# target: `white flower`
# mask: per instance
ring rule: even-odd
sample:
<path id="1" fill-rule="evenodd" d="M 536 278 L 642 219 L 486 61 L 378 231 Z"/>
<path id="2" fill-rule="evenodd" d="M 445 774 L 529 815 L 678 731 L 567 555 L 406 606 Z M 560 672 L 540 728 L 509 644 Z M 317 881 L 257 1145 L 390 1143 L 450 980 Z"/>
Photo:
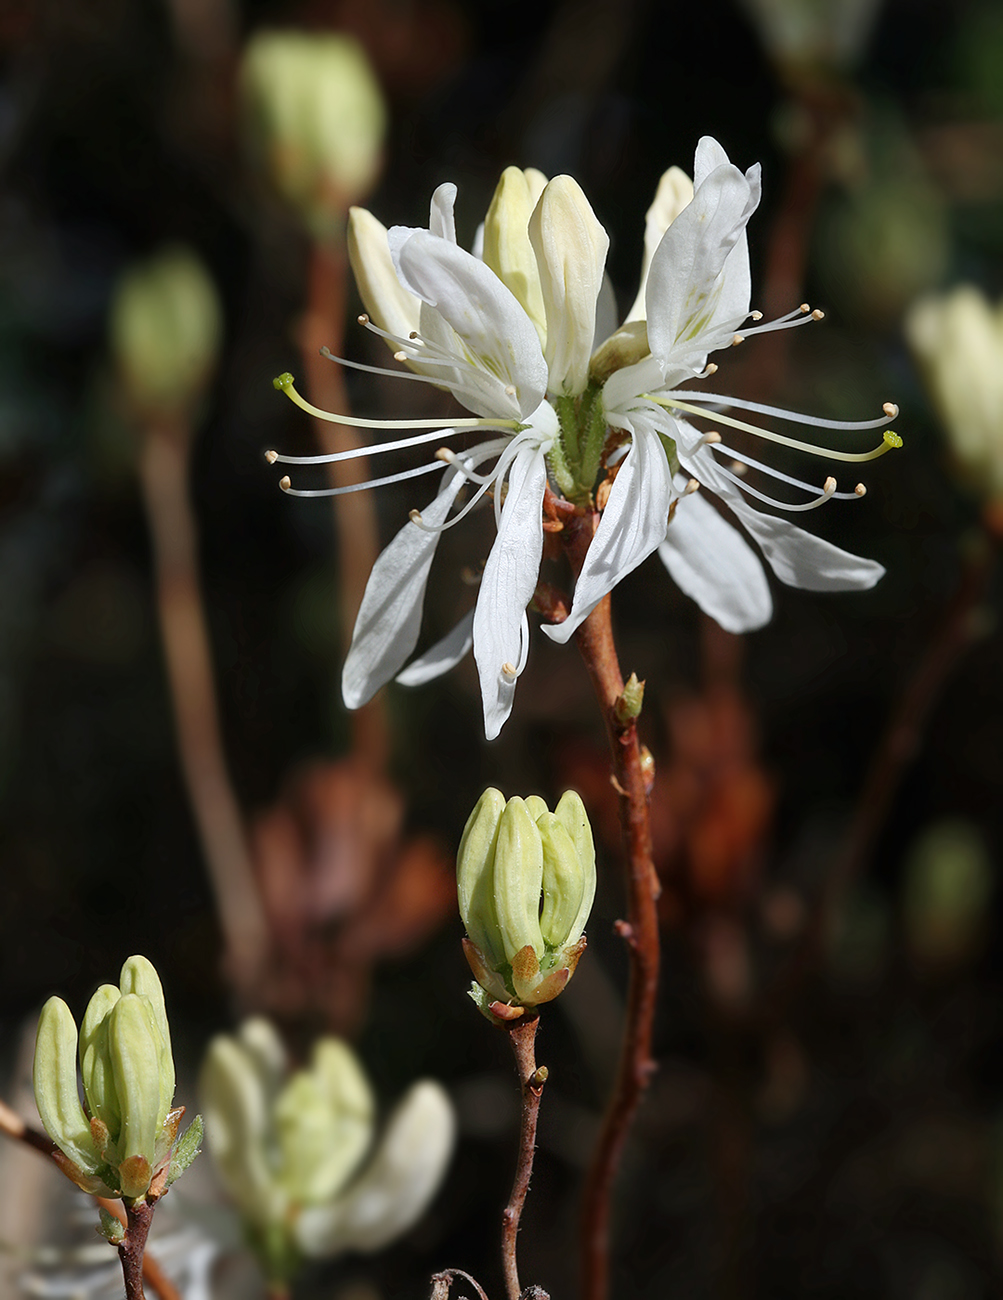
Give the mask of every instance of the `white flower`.
<path id="1" fill-rule="evenodd" d="M 745 335 L 821 317 L 804 307 L 775 322 L 747 329 L 751 286 L 745 228 L 759 201 L 759 167 L 742 174 L 708 136 L 697 148 L 693 183 L 675 167 L 665 174 L 647 217 L 641 289 L 625 324 L 596 349 L 608 239 L 576 181 L 507 168 L 487 214 L 478 257 L 457 246 L 453 216 L 455 186 L 441 185 L 433 197 L 428 229 L 384 228 L 367 212 L 352 210 L 349 253 L 369 316 L 361 318 L 419 378 L 448 389 L 476 418 L 452 422 L 354 420 L 317 411 L 298 396 L 288 375 L 276 381 L 298 404 L 319 417 L 372 428 L 420 427 L 432 430 L 367 449 L 370 455 L 446 439 L 469 429 L 491 430 L 491 437 L 458 453 L 440 447 L 432 462 L 361 486 L 398 481 L 448 465 L 435 498 L 396 535 L 373 567 L 342 678 L 346 704 L 358 708 L 391 678 L 414 685 L 445 671 L 473 646 L 481 683 L 486 735 L 495 738 L 508 716 L 528 648 L 527 608 L 536 588 L 543 547 L 543 502 L 547 485 L 578 506 L 591 507 L 599 478 L 605 473 L 603 515 L 578 578 L 569 619 L 543 628 L 554 640 L 565 641 L 618 581 L 656 550 L 680 587 L 730 631 L 750 630 L 768 621 L 772 606 L 764 570 L 746 539 L 694 490 L 698 483 L 718 495 L 744 525 L 781 581 L 814 590 L 870 588 L 884 571 L 748 504 L 746 494 L 785 510 L 809 510 L 831 498 L 863 495 L 837 492 L 834 478 L 820 490 L 770 469 L 684 418 L 705 417 L 816 454 L 852 461 L 868 460 L 900 442 L 892 433 L 871 453 L 826 452 L 716 412 L 730 406 L 829 429 L 875 429 L 897 413 L 889 403 L 881 419 L 852 423 L 819 420 L 678 385 L 713 374 L 707 355 Z M 498 532 L 485 566 L 474 610 L 445 638 L 405 669 L 419 635 L 424 594 L 438 538 L 491 491 Z M 729 467 L 736 462 L 810 493 L 810 501 L 793 505 L 771 499 Z M 358 455 L 349 451 L 338 457 L 268 457 L 292 463 L 313 463 Z M 459 493 L 470 485 L 473 494 L 457 511 Z"/>

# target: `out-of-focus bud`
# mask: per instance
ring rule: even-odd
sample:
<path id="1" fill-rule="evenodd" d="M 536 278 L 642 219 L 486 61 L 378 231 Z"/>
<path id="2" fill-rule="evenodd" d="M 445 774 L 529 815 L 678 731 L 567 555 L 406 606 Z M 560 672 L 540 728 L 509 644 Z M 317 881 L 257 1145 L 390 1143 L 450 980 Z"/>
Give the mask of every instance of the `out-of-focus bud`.
<path id="1" fill-rule="evenodd" d="M 987 934 L 987 912 L 993 888 L 993 869 L 985 844 L 975 826 L 955 818 L 931 825 L 914 844 L 907 860 L 903 885 L 903 911 L 909 950 L 919 965 L 930 971 L 949 971 L 979 956 Z"/>
<path id="2" fill-rule="evenodd" d="M 546 341 L 546 314 L 536 255 L 529 234 L 530 219 L 548 179 L 536 169 L 521 169 L 511 166 L 504 170 L 495 191 L 484 222 L 483 260 L 513 293 L 535 325 L 542 344 Z"/>
<path id="3" fill-rule="evenodd" d="M 112 353 L 129 402 L 142 417 L 185 410 L 199 398 L 215 369 L 223 331 L 222 310 L 211 278 L 193 251 L 180 246 L 168 246 L 151 258 L 127 269 L 115 288 L 110 313 L 110 340 Z"/>
<path id="4" fill-rule="evenodd" d="M 250 148 L 277 192 L 297 211 L 313 235 L 322 238 L 341 229 L 347 209 L 369 191 L 379 173 L 387 115 L 381 92 L 363 49 L 348 36 L 313 32 L 267 31 L 254 35 L 244 51 L 241 79 Z"/>
<path id="5" fill-rule="evenodd" d="M 289 1074 L 279 1037 L 267 1020 L 246 1021 L 236 1036 L 219 1036 L 211 1043 L 202 1069 L 201 1082 L 210 1148 L 224 1184 L 244 1219 L 248 1239 L 272 1281 L 289 1282 L 305 1256 L 325 1257 L 346 1249 L 374 1250 L 407 1229 L 424 1211 L 439 1185 L 455 1139 L 452 1109 L 441 1087 L 427 1080 L 415 1085 L 397 1110 L 372 1159 L 362 1167 L 375 1133 L 374 1103 L 370 1086 L 353 1051 L 341 1040 L 323 1037 L 315 1046 L 309 1068 Z M 414 1122 L 425 1129 L 405 1141 L 398 1132 L 415 1096 L 426 1098 Z"/>
<path id="6" fill-rule="evenodd" d="M 395 272 L 388 244 L 386 227 L 367 210 L 360 207 L 351 207 L 349 217 L 347 240 L 349 259 L 362 300 L 373 322 L 383 330 L 401 339 L 407 339 L 412 332 L 419 329 L 421 301 L 402 287 Z M 387 339 L 390 350 L 395 350 L 399 345 Z"/>
<path id="7" fill-rule="evenodd" d="M 953 459 L 966 482 L 991 503 L 1003 503 L 1003 304 L 992 306 L 977 288 L 962 285 L 945 295 L 923 298 L 912 307 L 905 321 L 906 336 L 948 436 Z"/>
<path id="8" fill-rule="evenodd" d="M 133 956 L 123 967 L 119 987 L 102 985 L 93 996 L 84 1015 L 79 1038 L 79 1056 L 86 1110 L 79 1104 L 76 1075 L 77 1029 L 67 1005 L 57 997 L 50 998 L 42 1010 L 37 1034 L 33 1076 L 36 1101 L 44 1128 L 65 1156 L 64 1170 L 84 1191 L 136 1200 L 152 1192 L 157 1196 L 190 1164 L 196 1153 L 201 1130 L 199 1120 L 190 1128 L 199 1130 L 186 1147 L 180 1165 L 178 1135 L 183 1108 L 172 1109 L 175 1075 L 162 989 L 154 967 L 145 957 Z"/>
<path id="9" fill-rule="evenodd" d="M 596 881 L 594 842 L 581 797 L 570 790 L 563 795 L 553 814 L 539 796 L 508 799 L 491 787 L 481 797 L 466 823 L 457 858 L 458 903 L 467 934 L 463 947 L 476 981 L 470 996 L 487 1016 L 513 1020 L 527 1007 L 550 1001 L 561 992 L 575 969 L 585 946 L 584 928 L 594 900 Z"/>
<path id="10" fill-rule="evenodd" d="M 589 361 L 593 350 L 596 322 L 596 304 L 602 284 L 609 239 L 577 182 L 564 174 L 547 183 L 530 217 L 529 236 L 536 258 L 546 317 L 546 338 L 544 353 L 549 372 L 549 388 L 555 395 L 573 396 L 584 392 L 588 379 Z"/>
<path id="11" fill-rule="evenodd" d="M 813 69 L 848 70 L 863 56 L 881 0 L 742 0 L 742 4 L 757 30 L 764 48 L 774 61 L 783 68 L 808 70 Z"/>

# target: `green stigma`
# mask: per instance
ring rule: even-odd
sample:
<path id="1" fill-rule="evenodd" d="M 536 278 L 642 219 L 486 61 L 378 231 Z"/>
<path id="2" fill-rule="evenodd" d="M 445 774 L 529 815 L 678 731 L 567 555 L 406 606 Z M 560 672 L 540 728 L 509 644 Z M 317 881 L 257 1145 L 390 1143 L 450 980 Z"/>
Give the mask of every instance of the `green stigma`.
<path id="1" fill-rule="evenodd" d="M 889 429 L 884 432 L 883 437 L 883 441 L 887 447 L 896 449 L 900 448 L 904 445 L 901 436 Z"/>
<path id="2" fill-rule="evenodd" d="M 286 372 L 273 379 L 273 386 L 276 390 L 288 392 L 292 387 L 294 383 L 294 376 L 289 372 Z"/>

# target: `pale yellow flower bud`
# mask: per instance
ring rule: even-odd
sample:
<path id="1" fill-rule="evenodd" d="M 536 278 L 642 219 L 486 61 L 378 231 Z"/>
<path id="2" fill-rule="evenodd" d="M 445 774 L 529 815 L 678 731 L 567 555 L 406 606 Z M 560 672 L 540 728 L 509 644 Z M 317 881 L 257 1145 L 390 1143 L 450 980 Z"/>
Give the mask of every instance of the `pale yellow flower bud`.
<path id="1" fill-rule="evenodd" d="M 546 315 L 537 259 L 529 235 L 529 222 L 534 209 L 547 183 L 547 177 L 535 169 L 521 169 L 510 165 L 502 174 L 487 213 L 484 225 L 483 259 L 516 297 L 534 324 L 543 345 L 546 339 Z"/>
<path id="2" fill-rule="evenodd" d="M 546 314 L 546 340 L 544 352 L 549 372 L 549 390 L 556 395 L 573 396 L 585 391 L 595 332 L 596 302 L 601 288 L 609 239 L 578 183 L 568 176 L 558 176 L 547 184 L 530 218 L 529 235 L 536 257 Z"/>
<path id="3" fill-rule="evenodd" d="M 379 171 L 387 115 L 381 93 L 363 49 L 348 36 L 312 32 L 260 32 L 248 43 L 240 72 L 251 147 L 264 166 L 276 191 L 297 210 L 314 235 L 322 236 L 340 227 L 346 209 L 369 191 Z"/>
<path id="4" fill-rule="evenodd" d="M 933 403 L 944 425 L 956 463 L 965 479 L 983 496 L 994 503 L 1003 500 L 1003 304 L 993 307 L 975 287 L 963 286 L 942 297 L 932 296 L 918 301 L 906 318 L 906 335 L 929 388 Z"/>
<path id="5" fill-rule="evenodd" d="M 130 267 L 119 280 L 112 299 L 110 325 L 111 349 L 129 401 L 144 415 L 186 409 L 199 397 L 214 372 L 223 332 L 222 312 L 213 282 L 200 261 L 191 250 L 178 246 L 165 248 L 149 260 Z"/>
<path id="6" fill-rule="evenodd" d="M 672 166 L 661 176 L 652 205 L 647 209 L 640 283 L 635 301 L 625 321 L 646 320 L 645 296 L 648 274 L 653 256 L 662 238 L 679 213 L 693 200 L 694 186 L 690 177 L 678 167 Z"/>
<path id="7" fill-rule="evenodd" d="M 384 331 L 404 339 L 419 328 L 421 303 L 419 299 L 403 288 L 396 275 L 387 240 L 387 228 L 365 208 L 354 207 L 350 209 L 347 233 L 348 254 L 360 296 L 373 322 Z M 388 341 L 391 351 L 396 350 L 397 345 Z"/>

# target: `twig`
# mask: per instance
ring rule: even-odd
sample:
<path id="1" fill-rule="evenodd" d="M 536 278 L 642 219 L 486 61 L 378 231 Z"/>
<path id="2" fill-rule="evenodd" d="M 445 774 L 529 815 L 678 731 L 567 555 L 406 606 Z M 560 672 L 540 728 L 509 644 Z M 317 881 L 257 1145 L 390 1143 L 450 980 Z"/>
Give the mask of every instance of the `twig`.
<path id="1" fill-rule="evenodd" d="M 637 733 L 636 719 L 624 718 L 620 704 L 625 689 L 612 634 L 610 596 L 601 601 L 575 634 L 605 721 L 612 757 L 614 784 L 620 796 L 621 825 L 627 854 L 627 885 L 628 919 L 616 926 L 629 947 L 630 971 L 625 1024 L 617 1075 L 585 1185 L 582 1227 L 582 1293 L 586 1300 L 604 1300 L 609 1286 L 609 1228 L 611 1195 L 627 1134 L 654 1070 L 651 1048 L 660 956 L 656 903 L 659 887 L 652 859 L 646 775 Z M 564 534 L 569 557 L 576 574 L 580 569 L 598 518 L 590 512 L 569 519 Z"/>
<path id="2" fill-rule="evenodd" d="M 457 1277 L 463 1278 L 474 1287 L 480 1300 L 489 1300 L 481 1285 L 468 1273 L 461 1269 L 455 1268 L 448 1268 L 432 1275 L 432 1290 L 430 1300 L 448 1300 L 449 1291 L 453 1281 Z"/>
<path id="3" fill-rule="evenodd" d="M 343 247 L 316 241 L 311 252 L 307 309 L 301 326 L 300 339 L 308 392 L 313 403 L 325 409 L 349 415 L 348 397 L 341 367 L 321 354 L 323 346 L 336 355 L 342 355 L 347 294 L 346 259 Z M 356 491 L 333 498 L 339 572 L 339 601 L 343 650 L 347 650 L 369 576 L 378 553 L 378 525 L 372 492 Z M 352 714 L 353 752 L 380 769 L 385 765 L 388 741 L 386 720 L 381 696 Z M 361 448 L 364 444 L 356 429 L 323 421 L 318 434 L 325 452 L 342 452 Z M 365 456 L 329 465 L 330 482 L 336 488 L 367 481 L 369 463 Z"/>
<path id="4" fill-rule="evenodd" d="M 29 1147 L 45 1158 L 49 1159 L 61 1169 L 65 1160 L 63 1154 L 47 1135 L 29 1125 L 0 1099 L 0 1133 Z M 182 1300 L 180 1294 L 155 1259 L 144 1251 L 140 1251 L 142 1276 L 163 1300 Z M 128 1228 L 127 1214 L 120 1201 L 95 1196 L 94 1201 Z"/>
<path id="5" fill-rule="evenodd" d="M 125 1202 L 126 1232 L 118 1247 L 119 1256 L 122 1263 L 126 1300 L 146 1300 L 143 1285 L 145 1247 L 157 1201 L 142 1199 L 137 1202 Z"/>
<path id="6" fill-rule="evenodd" d="M 197 528 L 188 491 L 190 429 L 166 426 L 146 429 L 138 466 L 153 543 L 159 615 L 182 768 L 215 896 L 224 941 L 226 970 L 245 1000 L 250 1000 L 262 976 L 269 948 L 268 928 L 251 865 L 242 816 L 230 781 L 221 734 L 209 639 L 198 577 Z"/>
<path id="7" fill-rule="evenodd" d="M 530 1183 L 534 1160 L 538 1115 L 543 1088 L 548 1076 L 546 1067 L 537 1067 L 535 1059 L 535 1040 L 539 1022 L 539 1014 L 530 1014 L 505 1024 L 515 1057 L 515 1065 L 521 1091 L 521 1120 L 518 1159 L 510 1198 L 502 1217 L 502 1259 L 508 1300 L 519 1300 L 521 1290 L 518 1274 L 516 1245 L 522 1211 Z"/>

